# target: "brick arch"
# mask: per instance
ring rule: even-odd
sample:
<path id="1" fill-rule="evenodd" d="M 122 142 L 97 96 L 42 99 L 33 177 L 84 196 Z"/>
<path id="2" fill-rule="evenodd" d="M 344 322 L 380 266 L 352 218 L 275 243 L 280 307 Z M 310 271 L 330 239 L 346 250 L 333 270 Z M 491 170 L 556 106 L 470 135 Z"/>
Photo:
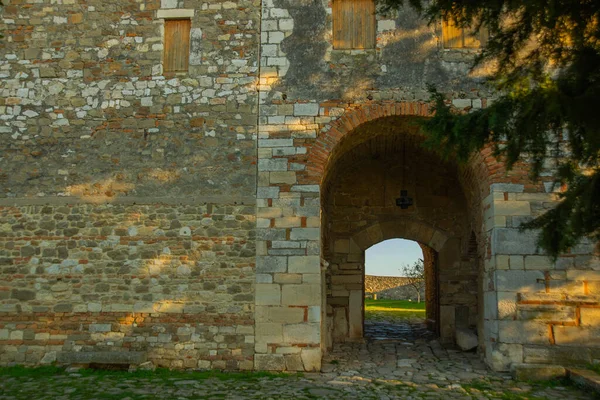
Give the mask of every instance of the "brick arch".
<path id="1" fill-rule="evenodd" d="M 431 117 L 432 115 L 429 104 L 422 102 L 386 102 L 388 103 L 372 104 L 355 108 L 348 109 L 342 116 L 323 128 L 319 134 L 317 139 L 307 151 L 307 157 L 305 183 L 321 183 L 325 173 L 329 158 L 338 143 L 349 133 L 357 128 L 364 123 L 385 117 L 396 116 L 410 116 Z"/>
<path id="2" fill-rule="evenodd" d="M 443 248 L 450 236 L 450 234 L 429 224 L 422 221 L 406 218 L 396 220 L 386 221 L 382 223 L 378 221 L 371 225 L 352 235 L 350 239 L 349 251 L 362 252 L 376 244 L 389 239 L 403 239 L 412 240 L 422 245 L 424 245 L 438 252 Z"/>
<path id="3" fill-rule="evenodd" d="M 309 147 L 302 163 L 305 164 L 305 171 L 296 175 L 300 184 L 322 185 L 331 157 L 340 141 L 350 133 L 365 123 L 386 117 L 400 116 L 409 117 L 432 117 L 433 113 L 429 103 L 404 101 L 398 102 L 389 101 L 347 108 L 344 114 L 321 129 L 314 143 Z M 532 184 L 527 177 L 528 167 L 522 163 L 516 164 L 511 171 L 507 171 L 504 163 L 496 159 L 492 146 L 488 145 L 478 152 L 473 154 L 467 165 L 463 167 L 464 183 L 477 187 L 478 197 L 481 198 L 488 194 L 490 183 L 522 183 L 532 191 L 543 190 L 542 183 Z"/>

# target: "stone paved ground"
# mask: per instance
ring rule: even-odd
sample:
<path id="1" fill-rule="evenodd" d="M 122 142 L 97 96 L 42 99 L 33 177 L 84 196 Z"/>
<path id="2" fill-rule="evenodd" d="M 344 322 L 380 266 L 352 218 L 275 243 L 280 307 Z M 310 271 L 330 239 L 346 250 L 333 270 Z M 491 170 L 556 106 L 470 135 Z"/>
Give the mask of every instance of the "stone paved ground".
<path id="1" fill-rule="evenodd" d="M 352 343 L 339 346 L 325 358 L 324 373 L 285 376 L 279 375 L 267 376 L 240 374 L 212 377 L 197 373 L 193 374 L 165 372 L 160 373 L 94 372 L 82 371 L 58 374 L 31 376 L 0 376 L 0 399 L 227 399 L 500 399 L 507 400 L 530 399 L 593 399 L 595 395 L 559 383 L 534 385 L 514 382 L 507 375 L 488 371 L 477 355 L 444 348 L 436 341 L 423 334 L 422 326 L 408 323 L 397 328 L 405 334 L 401 337 L 386 337 L 385 333 L 391 330 L 390 324 L 370 325 L 366 332 L 371 337 L 366 343 Z"/>

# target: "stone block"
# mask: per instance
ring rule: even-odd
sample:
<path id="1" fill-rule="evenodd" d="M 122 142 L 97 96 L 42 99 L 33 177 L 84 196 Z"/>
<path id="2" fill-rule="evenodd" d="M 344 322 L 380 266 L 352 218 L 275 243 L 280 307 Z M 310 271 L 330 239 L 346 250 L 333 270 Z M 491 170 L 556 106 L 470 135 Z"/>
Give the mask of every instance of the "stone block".
<path id="1" fill-rule="evenodd" d="M 293 273 L 311 274 L 315 274 L 320 273 L 320 256 L 290 256 L 289 259 L 288 272 Z"/>
<path id="2" fill-rule="evenodd" d="M 273 278 L 274 278 L 274 282 L 280 284 L 298 284 L 302 283 L 302 275 L 300 274 L 277 273 L 276 273 Z"/>
<path id="3" fill-rule="evenodd" d="M 288 171 L 284 172 L 270 172 L 270 176 L 269 179 L 271 184 L 281 184 L 279 183 L 288 184 L 294 184 L 297 182 L 296 173 L 293 171 Z"/>
<path id="4" fill-rule="evenodd" d="M 283 285 L 282 290 L 282 296 L 281 300 L 283 305 L 313 306 L 321 305 L 321 286 L 316 284 L 303 284 L 299 285 Z"/>
<path id="5" fill-rule="evenodd" d="M 302 218 L 300 217 L 280 217 L 282 218 L 277 218 L 274 220 L 276 228 L 287 228 L 300 227 L 302 224 Z"/>
<path id="6" fill-rule="evenodd" d="M 587 281 L 587 289 L 589 294 L 592 295 L 596 296 L 600 295 L 600 281 Z"/>
<path id="7" fill-rule="evenodd" d="M 518 320 L 536 320 L 558 322 L 574 322 L 576 319 L 576 308 L 573 306 L 547 305 L 520 305 L 518 311 Z"/>
<path id="8" fill-rule="evenodd" d="M 524 354 L 523 361 L 526 363 L 546 363 L 561 364 L 563 365 L 587 363 L 591 362 L 591 352 L 590 348 L 580 347 L 541 346 L 524 346 L 523 352 Z"/>
<path id="9" fill-rule="evenodd" d="M 562 378 L 566 376 L 566 369 L 563 367 L 558 365 L 536 364 L 528 364 L 516 363 L 511 366 L 511 373 L 514 379 L 518 381 L 544 381 L 558 379 Z"/>
<path id="10" fill-rule="evenodd" d="M 349 247 L 349 240 L 347 239 L 337 239 L 339 240 L 335 240 L 334 247 L 334 252 L 337 253 L 342 253 L 344 254 L 349 253 L 350 248 Z"/>
<path id="11" fill-rule="evenodd" d="M 26 301 L 35 299 L 36 295 L 35 291 L 29 290 L 27 290 L 13 289 L 11 293 L 11 298 L 16 299 L 22 301 Z"/>
<path id="12" fill-rule="evenodd" d="M 275 159 L 260 159 L 258 162 L 258 171 L 278 171 L 282 172 L 288 170 L 288 162 L 287 158 L 277 158 Z"/>
<path id="13" fill-rule="evenodd" d="M 563 346 L 599 347 L 600 347 L 600 337 L 597 330 L 586 326 L 562 326 L 554 325 L 553 328 L 554 336 L 556 345 Z"/>
<path id="14" fill-rule="evenodd" d="M 525 292 L 545 292 L 545 274 L 541 271 L 504 270 L 495 271 L 496 284 L 496 288 L 498 291 L 509 292 L 516 292 L 520 293 Z"/>
<path id="15" fill-rule="evenodd" d="M 484 319 L 489 320 L 494 320 L 498 319 L 498 307 L 497 292 L 485 292 L 483 297 L 484 303 Z"/>
<path id="16" fill-rule="evenodd" d="M 286 367 L 285 359 L 283 355 L 277 354 L 256 354 L 254 357 L 255 362 L 254 366 L 256 370 L 263 371 L 284 371 Z"/>
<path id="17" fill-rule="evenodd" d="M 320 343 L 320 324 L 310 323 L 301 323 L 297 324 L 289 324 L 283 326 L 283 341 L 290 344 L 299 343 L 317 344 Z"/>
<path id="18" fill-rule="evenodd" d="M 286 323 L 290 324 L 303 322 L 305 312 L 304 308 L 294 307 L 260 306 L 256 306 L 256 312 L 255 316 L 257 321 L 264 322 L 269 322 Z"/>
<path id="19" fill-rule="evenodd" d="M 150 313 L 154 312 L 154 304 L 151 302 L 136 302 L 133 307 L 134 313 Z"/>
<path id="20" fill-rule="evenodd" d="M 548 257 L 542 256 L 525 256 L 524 261 L 525 269 L 530 270 L 549 270 L 554 269 L 554 263 Z"/>
<path id="21" fill-rule="evenodd" d="M 454 306 L 448 306 L 444 305 L 440 307 L 440 339 L 444 342 L 448 343 L 454 341 L 455 326 L 455 311 Z"/>
<path id="22" fill-rule="evenodd" d="M 509 256 L 507 255 L 496 255 L 495 265 L 497 269 L 506 270 L 510 269 Z"/>
<path id="23" fill-rule="evenodd" d="M 490 190 L 493 192 L 498 192 L 519 193 L 523 193 L 524 191 L 524 185 L 522 184 L 504 183 L 495 183 L 490 186 Z"/>
<path id="24" fill-rule="evenodd" d="M 580 281 L 570 281 L 558 279 L 552 279 L 548 281 L 549 287 L 549 291 L 552 292 L 571 296 L 576 295 L 585 295 L 585 291 L 584 282 Z M 588 291 L 590 286 L 588 282 Z"/>
<path id="25" fill-rule="evenodd" d="M 581 270 L 569 269 L 565 272 L 567 272 L 567 279 L 575 281 L 600 281 L 600 271 L 592 270 Z"/>
<path id="26" fill-rule="evenodd" d="M 88 330 L 91 332 L 109 332 L 113 329 L 112 328 L 111 324 L 90 324 Z"/>
<path id="27" fill-rule="evenodd" d="M 517 296 L 516 292 L 496 292 L 497 300 L 497 315 L 498 319 L 513 319 L 516 317 L 517 309 Z"/>
<path id="28" fill-rule="evenodd" d="M 256 259 L 256 272 L 260 274 L 271 273 L 279 273 L 287 271 L 287 257 L 281 256 L 257 256 Z"/>
<path id="29" fill-rule="evenodd" d="M 499 343 L 494 348 L 491 353 L 490 361 L 492 368 L 496 371 L 505 371 L 509 370 L 511 365 L 517 363 L 523 363 L 523 346 L 519 344 L 511 344 Z"/>
<path id="30" fill-rule="evenodd" d="M 531 215 L 531 209 L 529 201 L 495 201 L 494 204 L 494 216 L 526 216 Z"/>
<path id="31" fill-rule="evenodd" d="M 301 354 L 302 362 L 303 360 L 304 370 L 308 372 L 315 372 L 320 371 L 321 367 L 322 353 L 320 348 L 303 348 Z"/>
<path id="32" fill-rule="evenodd" d="M 478 346 L 478 339 L 477 335 L 473 332 L 467 329 L 457 329 L 455 335 L 456 339 L 456 343 L 460 349 L 464 351 L 468 351 L 474 349 Z"/>
<path id="33" fill-rule="evenodd" d="M 573 369 L 569 368 L 567 373 L 571 381 L 577 385 L 578 387 L 582 387 L 593 391 L 597 394 L 600 393 L 600 375 L 593 371 L 584 369 Z"/>
<path id="34" fill-rule="evenodd" d="M 505 228 L 495 228 L 492 233 L 492 251 L 496 254 L 508 254 L 517 255 L 521 254 L 525 255 L 538 253 L 537 240 L 538 231 L 529 231 L 521 232 L 517 229 Z"/>
<path id="35" fill-rule="evenodd" d="M 319 112 L 319 104 L 317 103 L 298 103 L 294 104 L 294 115 L 297 116 L 317 116 Z"/>
<path id="36" fill-rule="evenodd" d="M 321 284 L 322 282 L 322 277 L 320 273 L 316 274 L 303 274 L 302 277 L 302 282 L 306 284 Z"/>
<path id="37" fill-rule="evenodd" d="M 55 363 L 57 359 L 57 352 L 55 351 L 50 351 L 46 353 L 45 353 L 41 360 L 40 359 L 40 364 L 45 365 Z"/>
<path id="38" fill-rule="evenodd" d="M 453 99 L 452 101 L 452 105 L 457 108 L 460 109 L 468 108 L 472 107 L 472 103 L 471 99 L 463 99 L 457 98 L 459 99 Z"/>
<path id="39" fill-rule="evenodd" d="M 348 322 L 346 314 L 346 307 L 333 307 L 333 327 L 332 325 L 333 332 L 333 339 L 343 341 L 347 339 L 348 331 Z"/>
<path id="40" fill-rule="evenodd" d="M 320 228 L 292 228 L 290 235 L 290 240 L 320 240 Z"/>
<path id="41" fill-rule="evenodd" d="M 300 354 L 285 354 L 284 356 L 286 368 L 287 371 L 304 371 L 304 368 L 302 360 Z M 298 350 L 300 350 L 299 347 Z"/>
<path id="42" fill-rule="evenodd" d="M 276 351 L 275 349 L 276 354 L 298 354 L 300 353 L 302 349 L 301 347 L 291 346 L 281 346 L 276 348 Z"/>
<path id="43" fill-rule="evenodd" d="M 581 325 L 592 326 L 596 326 L 596 327 L 600 326 L 600 308 L 593 308 L 581 307 L 580 310 L 581 321 Z"/>
<path id="44" fill-rule="evenodd" d="M 502 320 L 498 322 L 498 337 L 500 342 L 511 344 L 550 344 L 548 324 L 536 321 L 510 321 Z"/>
<path id="45" fill-rule="evenodd" d="M 257 319 L 255 326 L 255 339 L 256 343 L 279 343 L 283 342 L 283 323 L 263 322 Z"/>
<path id="46" fill-rule="evenodd" d="M 335 275 L 331 276 L 331 280 L 332 284 L 336 285 L 353 284 L 361 284 L 362 286 L 363 280 L 363 275 L 354 274 L 352 275 Z"/>
<path id="47" fill-rule="evenodd" d="M 281 305 L 281 288 L 279 284 L 255 284 L 255 299 L 256 305 Z"/>

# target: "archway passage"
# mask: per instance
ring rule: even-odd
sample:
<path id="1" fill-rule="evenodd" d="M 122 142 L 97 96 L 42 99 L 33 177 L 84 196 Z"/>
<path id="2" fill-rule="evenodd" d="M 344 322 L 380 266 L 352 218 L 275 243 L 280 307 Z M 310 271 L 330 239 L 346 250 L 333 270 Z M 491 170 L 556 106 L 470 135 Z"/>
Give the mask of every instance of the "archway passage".
<path id="1" fill-rule="evenodd" d="M 427 329 L 431 326 L 435 327 L 435 312 L 437 300 L 435 291 L 427 290 L 431 287 L 435 259 L 431 257 L 433 253 L 428 247 L 409 240 L 399 239 L 388 239 L 369 248 L 365 253 L 365 267 L 364 338 L 372 341 L 395 340 L 412 342 L 419 338 L 434 338 L 434 330 Z M 431 318 L 432 325 L 427 323 L 427 317 Z"/>
<path id="2" fill-rule="evenodd" d="M 389 117 L 365 123 L 346 135 L 332 152 L 322 185 L 322 256 L 329 265 L 326 274 L 326 343 L 329 348 L 336 343 L 362 340 L 364 336 L 363 313 L 365 258 L 365 250 L 377 243 L 390 238 L 402 238 L 416 241 L 425 249 L 430 263 L 435 266 L 428 289 L 435 302 L 428 317 L 429 328 L 438 334 L 442 342 L 454 343 L 457 328 L 475 332 L 478 324 L 478 293 L 480 289 L 477 256 L 472 250 L 473 218 L 470 214 L 467 200 L 461 187 L 460 172 L 456 165 L 444 161 L 423 147 L 423 139 L 416 124 L 408 117 Z"/>

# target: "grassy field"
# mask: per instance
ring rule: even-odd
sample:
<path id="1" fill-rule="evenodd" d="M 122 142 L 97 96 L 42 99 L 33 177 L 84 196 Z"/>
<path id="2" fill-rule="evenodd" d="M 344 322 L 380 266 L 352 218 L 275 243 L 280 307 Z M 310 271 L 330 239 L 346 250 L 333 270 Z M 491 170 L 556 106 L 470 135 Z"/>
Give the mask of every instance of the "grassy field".
<path id="1" fill-rule="evenodd" d="M 388 320 L 425 319 L 425 302 L 420 303 L 403 300 L 379 300 L 365 299 L 365 320 Z"/>

